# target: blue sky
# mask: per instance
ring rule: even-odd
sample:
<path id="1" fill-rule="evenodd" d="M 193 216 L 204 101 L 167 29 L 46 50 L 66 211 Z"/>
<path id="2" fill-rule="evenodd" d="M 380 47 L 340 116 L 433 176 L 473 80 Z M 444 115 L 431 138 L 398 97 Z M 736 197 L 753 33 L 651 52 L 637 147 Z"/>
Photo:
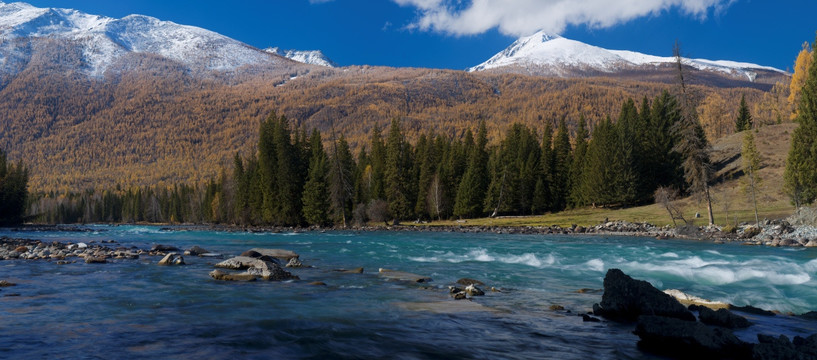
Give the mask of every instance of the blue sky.
<path id="1" fill-rule="evenodd" d="M 654 55 L 670 56 L 675 39 L 680 40 L 685 56 L 721 60 L 745 61 L 789 70 L 804 41 L 815 41 L 817 0 L 631 0 L 625 1 L 605 0 L 275 0 L 270 1 L 176 0 L 113 1 L 109 0 L 72 0 L 64 1 L 29 0 L 33 6 L 71 8 L 85 12 L 118 18 L 135 13 L 209 29 L 260 48 L 278 46 L 287 49 L 320 50 L 340 65 L 375 65 L 463 69 L 480 63 L 506 47 L 518 37 L 543 29 L 590 44 L 610 49 L 632 50 Z"/>

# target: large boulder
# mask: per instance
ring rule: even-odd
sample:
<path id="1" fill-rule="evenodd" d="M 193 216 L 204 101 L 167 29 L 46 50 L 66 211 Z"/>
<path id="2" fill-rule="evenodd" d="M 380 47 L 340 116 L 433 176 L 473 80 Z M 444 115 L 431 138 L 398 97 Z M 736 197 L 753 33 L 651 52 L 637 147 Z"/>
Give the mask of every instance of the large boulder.
<path id="1" fill-rule="evenodd" d="M 744 359 L 751 358 L 752 345 L 744 342 L 739 339 L 727 329 L 708 326 L 699 322 L 682 320 L 675 318 L 647 315 L 643 315 L 638 318 L 638 323 L 634 332 L 640 339 L 638 346 L 647 351 L 672 357 L 689 359 L 696 358 L 725 358 Z"/>
<path id="2" fill-rule="evenodd" d="M 724 327 L 729 329 L 746 328 L 750 326 L 751 324 L 746 318 L 735 314 L 724 308 L 719 309 L 716 311 L 706 307 L 700 306 L 693 308 L 699 312 L 699 320 L 703 323 L 708 325 Z"/>
<path id="3" fill-rule="evenodd" d="M 297 279 L 299 278 L 286 271 L 277 263 L 268 261 L 258 260 L 252 264 L 253 266 L 247 269 L 248 273 L 262 277 L 264 280 L 279 281 Z"/>
<path id="4" fill-rule="evenodd" d="M 636 321 L 640 315 L 653 315 L 674 318 L 689 321 L 696 321 L 695 316 L 674 298 L 655 288 L 646 281 L 633 279 L 618 269 L 609 269 L 604 280 L 604 291 L 601 303 L 593 305 L 594 314 L 614 321 L 627 322 Z"/>

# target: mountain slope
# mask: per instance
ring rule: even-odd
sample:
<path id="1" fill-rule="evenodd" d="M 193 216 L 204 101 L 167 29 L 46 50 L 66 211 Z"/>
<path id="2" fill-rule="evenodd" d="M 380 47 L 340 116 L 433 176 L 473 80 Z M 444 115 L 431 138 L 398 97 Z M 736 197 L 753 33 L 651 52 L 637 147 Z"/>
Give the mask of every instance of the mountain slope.
<path id="1" fill-rule="evenodd" d="M 642 54 L 637 52 L 605 49 L 540 31 L 533 35 L 518 39 L 510 46 L 483 63 L 468 69 L 471 72 L 479 71 L 508 72 L 544 76 L 569 77 L 634 75 L 668 71 L 676 60 L 672 57 L 664 57 Z M 720 76 L 750 83 L 759 82 L 767 84 L 786 76 L 784 71 L 770 67 L 747 63 L 728 61 L 715 61 L 703 59 L 686 59 L 682 61 L 689 69 L 707 73 L 712 76 Z"/>

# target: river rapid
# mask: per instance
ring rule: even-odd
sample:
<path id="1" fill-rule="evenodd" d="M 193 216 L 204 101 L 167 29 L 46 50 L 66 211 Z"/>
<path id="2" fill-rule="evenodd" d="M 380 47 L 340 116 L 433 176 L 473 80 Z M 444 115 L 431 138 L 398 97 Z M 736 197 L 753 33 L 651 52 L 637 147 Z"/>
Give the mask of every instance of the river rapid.
<path id="1" fill-rule="evenodd" d="M 619 268 L 632 277 L 647 280 L 659 289 L 677 289 L 706 299 L 800 314 L 817 309 L 817 248 L 777 248 L 618 236 L 506 235 L 487 233 L 364 232 L 240 233 L 205 231 L 168 231 L 146 226 L 90 226 L 91 232 L 33 232 L 0 230 L 0 236 L 67 242 L 116 241 L 105 246 L 147 249 L 158 243 L 186 249 L 196 245 L 229 257 L 254 247 L 287 249 L 298 253 L 306 268 L 288 269 L 302 280 L 282 282 L 220 282 L 207 276 L 217 259 L 185 256 L 186 266 L 156 266 L 161 257 L 142 256 L 135 260 L 111 260 L 106 264 L 71 263 L 59 266 L 54 260 L 0 260 L 0 278 L 18 285 L 0 289 L 0 358 L 235 358 L 394 359 L 465 358 L 652 359 L 637 348 L 632 326 L 607 322 L 583 322 L 581 315 L 601 300 L 603 278 L 608 268 Z M 742 314 L 758 325 L 735 333 L 745 341 L 754 341 L 757 333 L 800 335 L 817 334 L 817 324 L 787 316 L 765 317 Z M 452 300 L 446 288 L 461 278 L 474 278 L 500 290 L 470 300 Z M 378 275 L 379 268 L 405 271 L 431 277 L 433 282 L 420 284 L 386 280 Z M 364 274 L 347 274 L 332 270 L 364 267 Z M 326 286 L 308 285 L 314 281 L 324 282 Z M 553 304 L 566 310 L 551 310 Z"/>

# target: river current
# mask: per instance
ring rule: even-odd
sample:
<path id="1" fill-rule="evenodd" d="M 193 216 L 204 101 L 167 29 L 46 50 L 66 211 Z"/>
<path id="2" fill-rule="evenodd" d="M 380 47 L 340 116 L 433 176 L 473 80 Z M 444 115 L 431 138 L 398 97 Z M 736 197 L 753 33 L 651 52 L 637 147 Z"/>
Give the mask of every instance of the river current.
<path id="1" fill-rule="evenodd" d="M 157 266 L 158 257 L 143 256 L 137 260 L 111 260 L 106 264 L 74 263 L 60 266 L 54 261 L 0 260 L 0 278 L 18 285 L 0 290 L 0 358 L 240 358 L 389 359 L 468 358 L 649 359 L 654 357 L 638 350 L 632 325 L 584 322 L 580 316 L 601 300 L 602 280 L 608 268 L 619 268 L 634 278 L 647 280 L 659 289 L 675 289 L 711 300 L 795 313 L 817 310 L 817 249 L 774 248 L 620 236 L 552 236 L 415 232 L 235 233 L 204 231 L 164 231 L 157 227 L 135 226 L 91 226 L 92 232 L 13 232 L 0 229 L 0 236 L 68 242 L 117 241 L 105 246 L 149 248 L 158 243 L 186 249 L 196 245 L 229 257 L 254 247 L 287 249 L 299 253 L 306 268 L 289 269 L 300 281 L 235 283 L 215 281 L 208 276 L 215 259 L 185 256 L 186 266 Z M 769 318 L 742 314 L 758 325 L 737 334 L 744 340 L 754 341 L 757 332 L 792 335 L 817 333 L 816 324 L 783 315 Z M 469 300 L 453 301 L 446 288 L 461 278 L 474 278 L 500 290 Z M 378 276 L 378 268 L 406 271 L 431 277 L 431 283 L 420 284 L 391 281 Z M 364 267 L 364 274 L 347 274 L 332 270 Z M 325 282 L 326 286 L 308 285 L 314 281 Z M 553 304 L 567 310 L 551 310 Z"/>

